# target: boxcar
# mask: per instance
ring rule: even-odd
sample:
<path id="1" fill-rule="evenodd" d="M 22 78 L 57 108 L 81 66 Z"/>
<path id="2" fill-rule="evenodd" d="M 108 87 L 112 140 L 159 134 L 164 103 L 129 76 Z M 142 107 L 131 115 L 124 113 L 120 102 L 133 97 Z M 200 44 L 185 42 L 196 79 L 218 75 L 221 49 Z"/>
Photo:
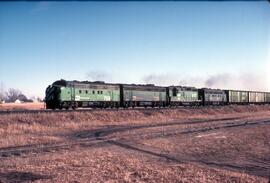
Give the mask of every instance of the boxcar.
<path id="1" fill-rule="evenodd" d="M 265 101 L 265 94 L 266 93 L 262 92 L 249 91 L 249 103 L 252 104 L 263 104 Z"/>
<path id="2" fill-rule="evenodd" d="M 266 92 L 265 95 L 265 103 L 270 104 L 270 93 L 268 92 Z"/>
<path id="3" fill-rule="evenodd" d="M 226 94 L 228 104 L 248 104 L 249 102 L 249 95 L 248 91 L 231 90 L 224 90 Z"/>
<path id="4" fill-rule="evenodd" d="M 121 106 L 125 107 L 129 107 L 144 106 L 144 107 L 151 106 L 151 107 L 158 106 L 164 106 L 165 108 L 166 102 L 166 88 L 152 85 L 144 85 L 126 84 L 122 84 L 121 86 L 120 84 L 121 89 L 121 93 L 122 97 Z"/>
<path id="5" fill-rule="evenodd" d="M 84 107 L 116 107 L 120 105 L 120 89 L 119 85 L 113 84 L 109 84 L 102 82 L 92 82 L 84 81 L 86 82 L 58 80 L 51 85 L 46 89 L 46 96 L 45 100 L 47 109 L 51 109 L 60 108 L 58 109 L 73 107 L 71 108 Z"/>
<path id="6" fill-rule="evenodd" d="M 201 102 L 201 100 L 199 100 L 198 89 L 194 87 L 173 86 L 172 86 L 170 86 L 165 89 L 167 90 L 168 104 L 171 106 L 189 105 L 199 105 Z"/>
<path id="7" fill-rule="evenodd" d="M 198 90 L 199 92 L 199 99 L 202 100 L 203 105 L 223 105 L 227 103 L 227 99 L 225 91 L 219 89 L 215 89 L 203 88 Z"/>

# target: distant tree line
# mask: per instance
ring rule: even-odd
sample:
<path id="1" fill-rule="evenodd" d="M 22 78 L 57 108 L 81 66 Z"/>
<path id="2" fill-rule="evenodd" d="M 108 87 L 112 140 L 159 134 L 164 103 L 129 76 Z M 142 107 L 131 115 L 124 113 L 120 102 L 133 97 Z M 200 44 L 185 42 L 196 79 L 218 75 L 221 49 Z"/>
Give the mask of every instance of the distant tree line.
<path id="1" fill-rule="evenodd" d="M 0 92 L 0 102 L 4 102 L 3 101 L 8 103 L 11 102 L 16 102 L 14 101 L 18 100 L 22 102 L 34 102 L 34 100 L 36 100 L 40 102 L 42 101 L 42 99 L 33 97 L 31 99 L 26 97 L 19 89 L 9 88 L 8 91 L 4 92 L 2 89 Z"/>

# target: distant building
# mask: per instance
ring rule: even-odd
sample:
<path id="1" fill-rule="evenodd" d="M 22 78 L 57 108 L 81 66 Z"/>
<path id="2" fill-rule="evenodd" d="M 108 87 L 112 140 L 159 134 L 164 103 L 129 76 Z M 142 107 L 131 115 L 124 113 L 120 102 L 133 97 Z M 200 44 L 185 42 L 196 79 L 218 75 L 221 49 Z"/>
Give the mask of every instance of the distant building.
<path id="1" fill-rule="evenodd" d="M 15 101 L 14 103 L 23 103 L 18 99 L 16 100 Z"/>

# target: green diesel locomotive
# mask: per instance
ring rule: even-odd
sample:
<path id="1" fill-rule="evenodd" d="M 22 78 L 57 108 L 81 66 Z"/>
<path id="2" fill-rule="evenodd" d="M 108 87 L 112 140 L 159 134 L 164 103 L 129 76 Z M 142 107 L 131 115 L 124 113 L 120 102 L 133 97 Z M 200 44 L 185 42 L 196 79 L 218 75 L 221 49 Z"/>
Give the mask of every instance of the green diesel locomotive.
<path id="1" fill-rule="evenodd" d="M 120 106 L 120 89 L 119 85 L 115 84 L 109 84 L 102 82 L 91 82 L 85 81 L 81 82 L 77 81 L 70 81 L 60 80 L 53 83 L 53 84 L 47 87 L 45 100 L 47 109 L 56 109 L 56 108 L 60 109 L 65 108 L 65 109 L 72 108 L 74 109 L 78 107 L 116 107 Z"/>

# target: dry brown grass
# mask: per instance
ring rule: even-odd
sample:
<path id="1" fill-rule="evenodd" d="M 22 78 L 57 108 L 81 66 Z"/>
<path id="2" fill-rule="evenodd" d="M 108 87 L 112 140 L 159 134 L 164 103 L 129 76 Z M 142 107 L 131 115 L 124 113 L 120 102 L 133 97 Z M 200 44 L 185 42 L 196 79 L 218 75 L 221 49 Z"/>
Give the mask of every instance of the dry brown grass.
<path id="1" fill-rule="evenodd" d="M 53 182 L 70 182 L 74 181 L 83 182 L 179 182 L 267 182 L 267 178 L 232 170 L 208 166 L 190 162 L 175 162 L 147 153 L 139 152 L 100 141 L 101 145 L 93 147 L 86 144 L 78 144 L 67 149 L 54 150 L 46 152 L 21 155 L 17 157 L 0 158 L 0 182 L 32 181 Z M 136 125 L 148 125 L 161 123 L 165 124 L 171 121 L 185 121 L 201 119 L 239 118 L 248 120 L 270 118 L 270 106 L 227 106 L 216 108 L 204 108 L 190 109 L 186 108 L 157 110 L 141 110 L 97 111 L 61 113 L 12 114 L 0 115 L 0 149 L 26 145 L 35 145 L 63 143 L 67 144 L 77 142 L 76 134 L 93 130 Z M 191 157 L 196 154 L 202 160 L 210 155 L 217 160 L 224 161 L 241 155 L 247 163 L 249 158 L 261 158 L 270 151 L 265 147 L 269 147 L 269 125 L 264 128 L 253 128 L 249 130 L 241 130 L 223 131 L 214 135 L 198 137 L 178 135 L 166 138 L 144 139 L 144 135 L 151 135 L 161 131 L 167 132 L 175 129 L 179 130 L 191 127 L 192 123 L 180 126 L 174 126 L 139 129 L 130 131 L 118 132 L 108 136 L 111 139 L 118 139 L 128 142 L 131 138 L 133 143 L 155 149 L 161 149 L 161 153 L 167 153 L 181 159 L 186 156 Z M 204 127 L 210 124 L 193 124 L 194 128 Z M 259 151 L 246 152 L 255 147 Z M 217 136 L 224 136 L 227 138 L 213 138 Z M 214 124 L 222 123 L 222 121 Z"/>
<path id="2" fill-rule="evenodd" d="M 270 106 L 227 106 L 220 108 L 210 108 L 188 109 L 184 108 L 167 110 L 168 109 L 160 110 L 136 110 L 102 111 L 76 112 L 71 111 L 70 113 L 47 113 L 25 114 L 13 114 L 1 115 L 0 122 L 0 147 L 14 146 L 19 145 L 61 141 L 67 133 L 85 130 L 96 129 L 102 126 L 117 125 L 134 125 L 148 123 L 155 123 L 178 120 L 199 119 L 216 119 L 226 117 L 237 117 L 254 118 L 254 116 L 266 117 L 270 117 Z"/>
<path id="3" fill-rule="evenodd" d="M 178 182 L 194 183 L 201 182 L 212 182 L 216 183 L 225 182 L 259 182 L 263 183 L 267 181 L 266 179 L 242 173 L 213 168 L 208 168 L 203 166 L 190 164 L 188 163 L 178 164 L 171 162 L 163 162 L 160 160 L 151 161 L 152 157 L 139 154 L 135 154 L 125 149 L 118 149 L 115 147 L 105 147 L 90 150 L 82 149 L 78 149 L 71 151 L 63 151 L 58 153 L 22 158 L 15 158 L 3 161 L 1 163 L 12 165 L 7 168 L 0 168 L 0 172 L 13 172 L 16 166 L 16 171 L 22 174 L 22 172 L 31 172 L 33 175 L 26 177 L 26 180 L 34 180 L 37 175 L 42 182 L 159 182 Z M 5 173 L 2 179 L 8 181 L 7 173 Z M 22 180 L 19 178 L 13 176 L 13 180 L 9 180 L 9 181 Z"/>
<path id="4" fill-rule="evenodd" d="M 42 102 L 35 103 L 31 103 L 25 102 L 27 103 L 8 103 L 0 104 L 0 111 L 13 110 L 41 110 L 45 109 L 45 104 Z"/>

